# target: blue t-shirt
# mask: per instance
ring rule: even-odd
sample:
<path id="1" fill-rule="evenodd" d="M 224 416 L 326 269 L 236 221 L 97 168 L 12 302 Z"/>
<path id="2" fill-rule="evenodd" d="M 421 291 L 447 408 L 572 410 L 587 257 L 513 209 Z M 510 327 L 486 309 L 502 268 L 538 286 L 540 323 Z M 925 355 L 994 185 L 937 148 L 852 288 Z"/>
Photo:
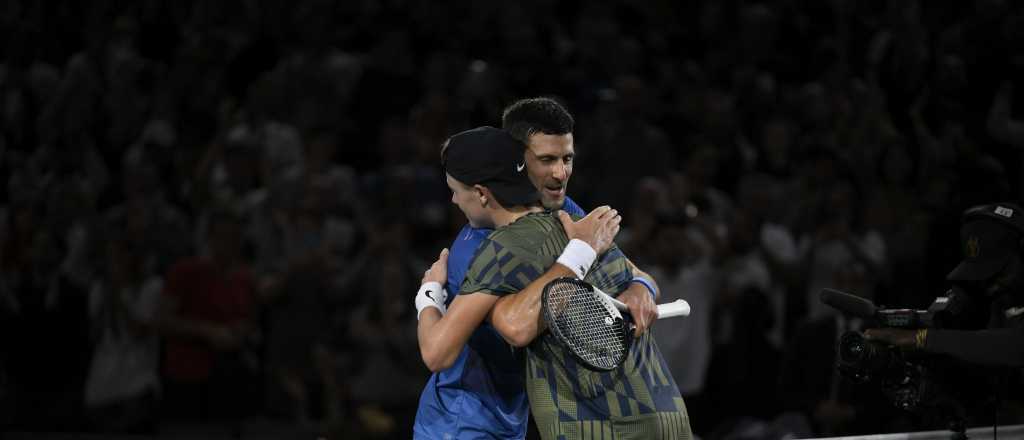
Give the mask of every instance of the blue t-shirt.
<path id="1" fill-rule="evenodd" d="M 484 321 L 472 334 L 453 365 L 448 369 L 432 374 L 421 395 L 414 426 L 414 439 L 520 439 L 525 438 L 529 409 L 525 388 L 521 354 L 505 341 L 492 325 Z M 473 228 L 466 224 L 449 249 L 447 276 L 448 304 L 457 296 L 466 273 L 480 243 L 491 233 L 491 229 Z M 585 212 L 573 201 L 567 197 L 562 209 L 572 215 L 584 216 Z"/>

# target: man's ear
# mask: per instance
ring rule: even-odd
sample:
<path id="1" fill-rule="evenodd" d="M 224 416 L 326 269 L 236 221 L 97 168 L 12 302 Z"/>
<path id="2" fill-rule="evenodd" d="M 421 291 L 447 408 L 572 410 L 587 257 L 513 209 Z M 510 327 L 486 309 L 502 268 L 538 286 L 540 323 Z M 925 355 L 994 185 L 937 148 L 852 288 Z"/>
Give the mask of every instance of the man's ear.
<path id="1" fill-rule="evenodd" d="M 490 191 L 485 187 L 478 184 L 473 185 L 473 189 L 477 198 L 482 206 L 487 206 L 489 200 L 491 196 Z"/>

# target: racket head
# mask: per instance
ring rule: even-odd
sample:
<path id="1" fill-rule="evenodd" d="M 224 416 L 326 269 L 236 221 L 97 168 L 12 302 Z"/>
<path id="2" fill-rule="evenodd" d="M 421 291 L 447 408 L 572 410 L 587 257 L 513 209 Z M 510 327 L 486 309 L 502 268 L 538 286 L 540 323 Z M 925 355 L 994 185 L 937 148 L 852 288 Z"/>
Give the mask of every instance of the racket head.
<path id="1" fill-rule="evenodd" d="M 548 283 L 544 288 L 542 294 L 542 314 L 550 332 L 574 357 L 582 366 L 595 371 L 610 371 L 619 367 L 625 360 L 628 354 L 630 341 L 628 324 L 616 307 L 587 282 L 573 278 L 558 278 Z"/>

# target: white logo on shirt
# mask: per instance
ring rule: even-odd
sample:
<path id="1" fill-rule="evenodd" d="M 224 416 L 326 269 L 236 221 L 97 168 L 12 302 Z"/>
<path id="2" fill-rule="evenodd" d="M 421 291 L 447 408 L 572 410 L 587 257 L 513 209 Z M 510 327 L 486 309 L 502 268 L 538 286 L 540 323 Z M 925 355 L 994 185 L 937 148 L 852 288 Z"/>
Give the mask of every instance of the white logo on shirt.
<path id="1" fill-rule="evenodd" d="M 525 166 L 525 162 L 516 165 L 516 170 L 517 172 L 521 172 L 524 168 Z"/>

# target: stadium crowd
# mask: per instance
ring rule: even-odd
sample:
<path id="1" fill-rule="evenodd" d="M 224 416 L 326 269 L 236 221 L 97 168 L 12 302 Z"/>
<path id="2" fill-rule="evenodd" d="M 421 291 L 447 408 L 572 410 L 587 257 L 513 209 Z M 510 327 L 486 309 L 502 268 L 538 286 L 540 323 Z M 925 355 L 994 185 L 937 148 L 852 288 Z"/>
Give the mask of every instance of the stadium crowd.
<path id="1" fill-rule="evenodd" d="M 664 301 L 685 297 L 695 310 L 690 319 L 655 324 L 654 333 L 687 402 L 694 431 L 706 439 L 771 437 L 783 427 L 810 434 L 877 433 L 932 428 L 879 402 L 880 396 L 838 380 L 833 364 L 834 339 L 822 338 L 818 323 L 837 319 L 816 297 L 823 286 L 853 292 L 890 306 L 923 308 L 945 289 L 944 275 L 958 263 L 959 214 L 970 205 L 1022 198 L 1024 118 L 1013 113 L 1024 73 L 1024 6 L 1005 0 L 594 2 L 334 1 L 2 0 L 0 9 L 0 171 L 6 185 L 0 207 L 0 430 L 147 433 L 211 431 L 240 437 L 274 428 L 408 439 L 419 393 L 428 376 L 417 351 L 413 299 L 421 273 L 466 220 L 452 203 L 439 167 L 439 144 L 452 133 L 480 125 L 499 125 L 501 108 L 517 98 L 545 95 L 559 98 L 576 117 L 576 167 L 567 192 L 586 210 L 607 203 L 624 214 L 618 244 L 659 281 Z"/>

